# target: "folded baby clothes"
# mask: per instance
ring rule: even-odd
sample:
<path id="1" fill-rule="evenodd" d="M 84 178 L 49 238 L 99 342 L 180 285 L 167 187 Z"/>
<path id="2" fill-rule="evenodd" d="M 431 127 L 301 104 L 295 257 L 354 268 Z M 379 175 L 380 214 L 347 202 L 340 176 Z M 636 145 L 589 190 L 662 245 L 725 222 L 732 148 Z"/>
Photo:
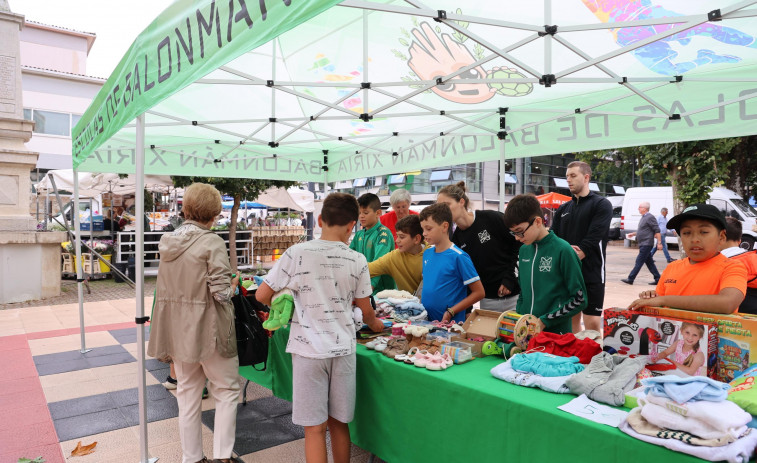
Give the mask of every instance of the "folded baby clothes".
<path id="1" fill-rule="evenodd" d="M 626 418 L 629 425 L 637 432 L 644 435 L 667 439 L 674 439 L 688 444 L 695 445 L 713 447 L 719 447 L 736 441 L 738 439 L 729 435 L 722 435 L 717 438 L 704 438 L 686 431 L 662 427 L 651 422 L 645 418 L 643 408 L 637 407 L 632 410 Z"/>
<path id="2" fill-rule="evenodd" d="M 601 352 L 602 350 L 599 344 L 591 339 L 578 339 L 571 333 L 561 334 L 542 331 L 532 338 L 528 344 L 528 350 L 533 350 L 539 348 L 539 352 L 542 352 L 564 357 L 577 356 L 581 364 L 588 364 L 593 356 Z"/>
<path id="3" fill-rule="evenodd" d="M 516 355 L 510 360 L 512 369 L 523 372 L 531 372 L 546 377 L 564 376 L 576 373 L 583 370 L 584 366 L 580 364 L 578 357 L 563 357 L 539 352 L 529 353 Z"/>
<path id="4" fill-rule="evenodd" d="M 701 446 L 718 447 L 734 442 L 737 439 L 730 436 L 720 436 L 720 438 L 703 438 L 685 431 L 665 428 L 652 423 L 645 418 L 642 407 L 637 407 L 632 410 L 627 417 L 627 423 L 637 432 L 644 435 L 667 439 L 674 439 L 688 444 Z"/>
<path id="5" fill-rule="evenodd" d="M 620 424 L 619 429 L 623 432 L 637 439 L 647 442 L 662 446 L 675 451 L 692 455 L 710 461 L 727 461 L 730 463 L 744 463 L 748 462 L 757 444 L 757 431 L 749 432 L 734 442 L 720 447 L 713 447 L 692 445 L 675 439 L 666 439 L 642 434 L 633 429 L 627 420 Z"/>
<path id="6" fill-rule="evenodd" d="M 425 310 L 424 306 L 420 302 L 416 301 L 402 301 L 404 302 L 395 305 L 395 310 L 397 309 L 413 311 L 420 313 Z"/>
<path id="7" fill-rule="evenodd" d="M 729 385 L 703 376 L 697 376 L 681 377 L 670 375 L 665 375 L 642 380 L 647 395 L 652 394 L 659 396 L 668 397 L 678 403 L 682 403 L 694 400 L 723 401 L 727 398 L 727 392 L 730 387 Z"/>
<path id="8" fill-rule="evenodd" d="M 425 320 L 428 318 L 427 313 L 423 305 L 418 302 L 412 301 L 407 301 L 399 305 L 396 305 L 393 312 L 393 317 L 399 321 L 410 321 Z"/>
<path id="9" fill-rule="evenodd" d="M 737 437 L 743 434 L 744 428 L 752 420 L 752 416 L 743 410 L 735 403 L 728 401 L 715 402 L 709 401 L 691 401 L 681 404 L 675 402 L 668 398 L 654 395 L 648 395 L 644 398 L 639 400 L 639 404 L 644 406 L 651 405 L 650 412 L 661 414 L 659 418 L 647 416 L 647 410 L 644 411 L 645 417 L 648 421 L 662 427 L 687 431 L 702 437 L 707 437 L 704 433 L 706 429 L 712 432 L 708 435 L 712 436 L 725 432 Z M 661 408 L 665 413 L 659 412 Z"/>
<path id="10" fill-rule="evenodd" d="M 633 389 L 636 383 L 636 375 L 644 368 L 647 359 L 645 355 L 632 358 L 621 356 L 614 356 L 606 352 L 602 352 L 592 358 L 586 369 L 565 381 L 572 393 L 578 395 L 585 394 L 594 401 L 617 406 L 623 405 L 625 401 L 625 393 Z"/>
<path id="11" fill-rule="evenodd" d="M 742 435 L 748 429 L 745 425 L 734 428 L 721 429 L 717 429 L 706 422 L 698 419 L 685 417 L 656 404 L 650 403 L 646 403 L 641 408 L 641 414 L 647 421 L 656 426 L 667 429 L 687 432 L 702 438 L 719 441 L 723 445 L 734 441 Z"/>
<path id="12" fill-rule="evenodd" d="M 514 370 L 509 360 L 492 368 L 490 372 L 494 377 L 516 385 L 538 388 L 548 392 L 557 393 L 566 393 L 570 392 L 564 381 L 571 375 L 564 376 L 548 377 L 541 376 L 530 372 L 521 372 Z"/>
<path id="13" fill-rule="evenodd" d="M 375 295 L 376 298 L 385 299 L 400 299 L 404 301 L 409 300 L 419 300 L 409 292 L 402 290 L 391 289 L 387 289 L 379 292 Z"/>

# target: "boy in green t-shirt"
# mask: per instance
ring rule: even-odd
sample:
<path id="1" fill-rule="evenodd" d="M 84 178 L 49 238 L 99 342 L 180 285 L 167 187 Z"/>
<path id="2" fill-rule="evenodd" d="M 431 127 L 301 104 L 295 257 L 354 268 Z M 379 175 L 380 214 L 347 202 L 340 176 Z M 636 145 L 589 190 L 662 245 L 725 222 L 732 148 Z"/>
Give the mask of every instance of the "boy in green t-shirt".
<path id="1" fill-rule="evenodd" d="M 521 289 L 516 308 L 518 314 L 531 314 L 538 317 L 543 329 L 547 331 L 562 334 L 572 332 L 572 317 L 587 307 L 586 290 L 581 270 L 581 262 L 570 244 L 557 236 L 545 227 L 539 202 L 533 194 L 517 195 L 507 205 L 504 215 L 505 226 L 510 229 L 510 233 L 523 244 L 519 251 L 519 281 Z"/>
<path id="2" fill-rule="evenodd" d="M 381 209 L 381 202 L 378 196 L 372 193 L 367 193 L 360 196 L 357 201 L 359 206 L 359 221 L 362 227 L 355 235 L 349 247 L 365 256 L 368 263 L 372 262 L 395 249 L 394 240 L 390 230 L 378 221 Z M 373 288 L 373 295 L 385 289 L 396 289 L 395 281 L 388 275 L 381 275 L 371 278 L 371 284 Z"/>

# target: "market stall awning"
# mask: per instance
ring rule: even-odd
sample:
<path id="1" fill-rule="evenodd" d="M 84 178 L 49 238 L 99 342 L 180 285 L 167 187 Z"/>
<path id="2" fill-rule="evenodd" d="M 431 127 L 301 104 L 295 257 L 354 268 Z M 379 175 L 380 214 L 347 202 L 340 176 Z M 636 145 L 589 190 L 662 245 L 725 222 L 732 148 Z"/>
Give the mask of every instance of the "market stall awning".
<path id="1" fill-rule="evenodd" d="M 757 57 L 755 0 L 667 2 L 663 7 L 648 0 L 511 2 L 433 0 L 425 3 L 384 0 L 313 0 L 306 2 L 212 2 L 208 0 L 177 0 L 139 36 L 73 131 L 74 166 L 85 172 L 134 172 L 136 128 L 132 120 L 144 112 L 147 174 L 249 177 L 306 181 L 335 181 L 496 159 L 520 157 L 656 143 L 757 134 L 757 81 L 754 76 Z"/>
<path id="2" fill-rule="evenodd" d="M 256 202 L 263 204 L 274 209 L 289 209 L 302 212 L 314 212 L 314 193 L 294 187 L 288 189 L 280 188 L 270 188 L 261 194 L 256 198 Z"/>
<path id="3" fill-rule="evenodd" d="M 92 188 L 99 191 L 122 195 L 127 194 L 134 194 L 136 189 L 136 180 L 134 175 L 129 175 L 124 178 L 120 178 L 118 174 L 108 173 L 102 173 L 95 176 L 93 180 Z M 146 190 L 157 193 L 160 192 L 164 193 L 173 192 L 173 182 L 170 176 L 146 175 L 144 179 L 144 186 Z"/>
<path id="4" fill-rule="evenodd" d="M 556 209 L 562 204 L 571 200 L 571 198 L 567 196 L 555 192 L 551 192 L 546 194 L 537 196 L 541 207 L 551 209 Z"/>
<path id="5" fill-rule="evenodd" d="M 258 202 L 248 201 L 241 201 L 239 208 L 240 210 L 247 209 L 266 209 L 269 207 Z M 229 210 L 233 208 L 233 201 L 222 201 L 222 208 L 225 210 Z"/>
<path id="6" fill-rule="evenodd" d="M 73 169 L 60 169 L 48 171 L 42 179 L 38 183 L 34 185 L 37 193 L 48 193 L 52 194 L 54 190 L 52 178 L 58 191 L 64 190 L 72 193 L 74 189 L 74 173 Z M 95 174 L 87 172 L 78 172 L 79 193 L 80 197 L 89 198 L 97 196 L 102 192 L 92 189 L 94 181 Z"/>

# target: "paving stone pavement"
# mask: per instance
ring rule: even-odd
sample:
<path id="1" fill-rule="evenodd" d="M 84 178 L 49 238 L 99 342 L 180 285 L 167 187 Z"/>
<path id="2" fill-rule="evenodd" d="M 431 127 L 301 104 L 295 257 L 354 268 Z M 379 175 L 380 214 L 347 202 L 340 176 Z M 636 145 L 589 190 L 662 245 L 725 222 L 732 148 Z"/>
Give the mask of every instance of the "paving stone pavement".
<path id="1" fill-rule="evenodd" d="M 83 288 L 84 298 L 84 302 L 91 302 L 135 298 L 135 289 L 125 283 L 117 283 L 111 278 L 99 280 L 93 280 L 89 282 L 91 293 L 88 294 L 86 288 Z M 53 298 L 0 305 L 0 310 L 18 308 L 70 304 L 78 302 L 78 290 L 76 281 L 65 279 L 61 281 L 61 295 Z M 152 296 L 156 283 L 157 277 L 145 277 L 145 296 Z"/>

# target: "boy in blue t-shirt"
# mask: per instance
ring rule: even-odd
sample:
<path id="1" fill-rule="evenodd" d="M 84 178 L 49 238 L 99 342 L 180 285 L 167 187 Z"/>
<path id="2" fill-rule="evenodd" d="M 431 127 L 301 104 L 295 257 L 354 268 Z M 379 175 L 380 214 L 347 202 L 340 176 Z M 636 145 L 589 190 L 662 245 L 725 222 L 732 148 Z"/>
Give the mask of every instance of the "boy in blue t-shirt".
<path id="1" fill-rule="evenodd" d="M 446 322 L 452 319 L 457 323 L 465 320 L 465 310 L 485 297 L 485 292 L 479 276 L 469 256 L 450 241 L 448 232 L 452 222 L 452 213 L 447 203 L 436 203 L 422 210 L 419 217 L 426 242 L 432 246 L 423 253 L 423 285 L 421 301 L 428 313 L 429 320 L 439 320 Z M 471 291 L 467 294 L 466 285 Z"/>

